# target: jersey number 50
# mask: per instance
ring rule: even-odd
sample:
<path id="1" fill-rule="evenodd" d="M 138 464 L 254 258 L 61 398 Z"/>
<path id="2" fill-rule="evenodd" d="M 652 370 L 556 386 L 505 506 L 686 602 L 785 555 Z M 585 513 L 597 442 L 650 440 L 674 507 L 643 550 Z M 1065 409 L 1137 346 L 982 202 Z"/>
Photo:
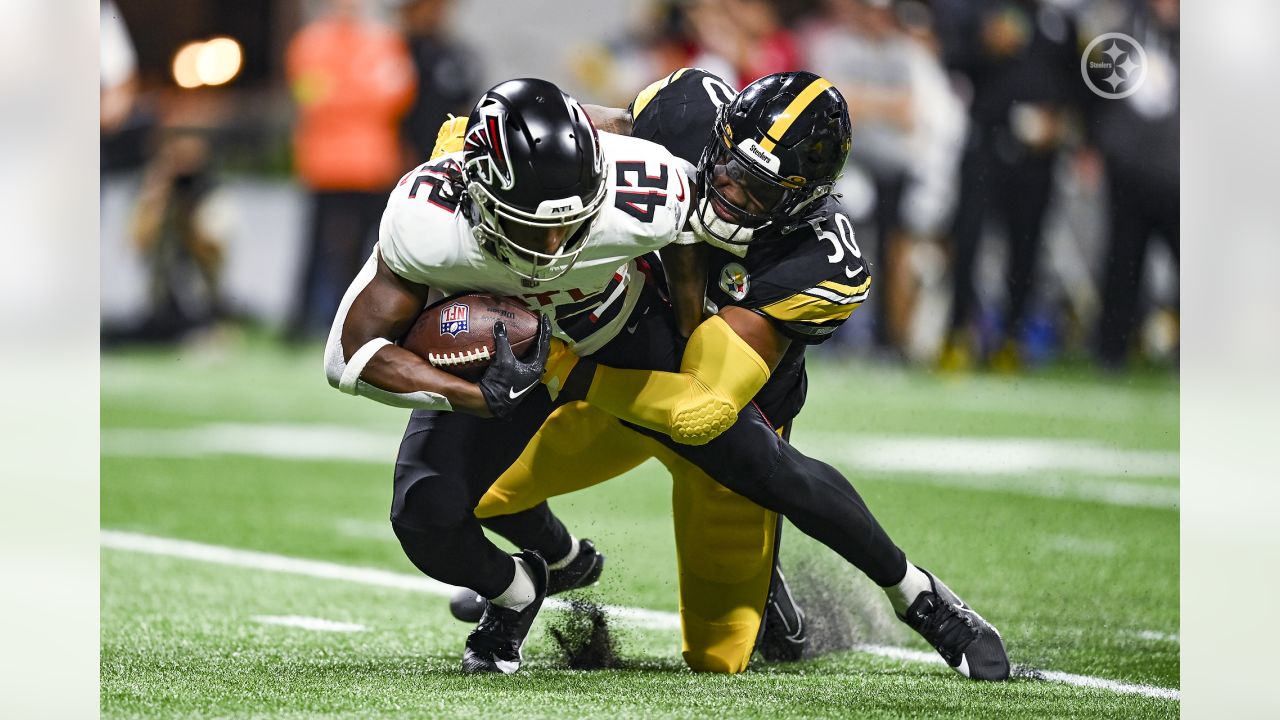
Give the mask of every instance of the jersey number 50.
<path id="1" fill-rule="evenodd" d="M 855 259 L 861 259 L 862 255 L 855 239 L 851 222 L 843 213 L 835 213 L 831 221 L 836 231 L 824 230 L 819 234 L 819 238 L 831 242 L 833 251 L 827 258 L 830 263 L 846 263 L 844 270 L 847 278 L 853 278 L 863 271 L 861 265 L 855 270 L 851 270 L 845 258 L 846 250 Z"/>

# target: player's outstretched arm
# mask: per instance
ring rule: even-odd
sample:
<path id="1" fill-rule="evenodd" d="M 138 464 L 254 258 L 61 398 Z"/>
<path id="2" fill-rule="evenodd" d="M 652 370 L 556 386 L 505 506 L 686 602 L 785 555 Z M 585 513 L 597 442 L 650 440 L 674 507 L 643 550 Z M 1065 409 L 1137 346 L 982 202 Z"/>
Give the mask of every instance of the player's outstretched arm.
<path id="1" fill-rule="evenodd" d="M 543 378 L 550 388 L 575 399 L 583 399 L 621 419 L 668 435 L 680 444 L 704 445 L 733 425 L 739 412 L 761 389 L 791 343 L 764 317 L 749 310 L 730 306 L 698 326 L 689 339 L 679 373 L 611 368 L 574 356 L 565 349 L 552 355 Z"/>
<path id="2" fill-rule="evenodd" d="M 378 257 L 365 267 L 349 289 L 336 318 L 326 353 L 326 371 L 330 384 L 344 392 L 361 395 L 394 406 L 403 407 L 462 411 L 485 417 L 492 414 L 478 385 L 437 369 L 415 354 L 395 345 L 393 341 L 404 334 L 426 304 L 429 287 L 399 277 Z"/>

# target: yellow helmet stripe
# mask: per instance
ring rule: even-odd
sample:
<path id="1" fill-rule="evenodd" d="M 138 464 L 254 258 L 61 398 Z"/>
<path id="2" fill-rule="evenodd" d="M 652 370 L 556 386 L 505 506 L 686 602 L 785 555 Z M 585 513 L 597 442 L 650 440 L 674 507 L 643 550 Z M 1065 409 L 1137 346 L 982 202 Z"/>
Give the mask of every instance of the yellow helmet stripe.
<path id="1" fill-rule="evenodd" d="M 775 120 L 760 142 L 761 147 L 770 153 L 778 142 L 805 108 L 821 93 L 832 86 L 832 83 L 823 78 L 818 78 L 802 91 L 783 111 Z"/>

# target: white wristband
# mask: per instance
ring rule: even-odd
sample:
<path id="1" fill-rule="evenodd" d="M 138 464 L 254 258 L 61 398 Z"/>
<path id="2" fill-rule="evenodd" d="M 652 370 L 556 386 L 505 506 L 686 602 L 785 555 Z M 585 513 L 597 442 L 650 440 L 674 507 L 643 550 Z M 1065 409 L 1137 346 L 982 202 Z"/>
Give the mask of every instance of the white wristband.
<path id="1" fill-rule="evenodd" d="M 378 337 L 371 340 L 357 350 L 345 366 L 339 384 L 339 390 L 347 394 L 356 395 L 356 384 L 365 366 L 380 349 L 393 343 L 385 338 Z"/>
<path id="2" fill-rule="evenodd" d="M 390 406 L 402 408 L 448 411 L 453 409 L 448 399 L 439 394 L 426 391 L 418 391 L 410 393 L 394 393 L 383 390 L 360 379 L 356 384 L 355 394 Z"/>

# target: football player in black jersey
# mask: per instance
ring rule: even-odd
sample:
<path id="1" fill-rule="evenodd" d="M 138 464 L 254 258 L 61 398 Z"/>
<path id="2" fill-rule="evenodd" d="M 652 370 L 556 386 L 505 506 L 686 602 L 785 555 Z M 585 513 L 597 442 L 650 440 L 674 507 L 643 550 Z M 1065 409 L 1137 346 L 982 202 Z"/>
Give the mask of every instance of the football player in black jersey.
<path id="1" fill-rule="evenodd" d="M 626 111 L 595 110 L 594 118 L 605 130 L 624 130 L 661 144 L 697 166 L 700 197 L 692 223 L 698 244 L 684 247 L 681 266 L 700 281 L 672 284 L 681 331 L 692 328 L 678 372 L 611 368 L 575 356 L 562 347 L 553 349 L 544 379 L 552 394 L 571 401 L 560 418 L 552 418 L 482 500 L 475 514 L 523 546 L 538 548 L 538 542 L 510 521 L 524 515 L 543 515 L 525 527 L 552 523 L 544 499 L 607 479 L 654 455 L 672 469 L 686 657 L 692 667 L 733 672 L 746 668 L 765 584 L 776 555 L 777 512 L 854 564 L 885 590 L 898 617 L 926 638 L 957 672 L 979 680 L 1006 680 L 1010 668 L 1000 634 L 936 578 L 906 560 L 846 479 L 828 465 L 800 454 L 784 440 L 805 396 L 804 347 L 825 341 L 865 298 L 871 281 L 848 219 L 831 191 L 848 155 L 851 132 L 845 101 L 829 81 L 807 72 L 781 73 L 757 80 L 735 96 L 720 79 L 699 69 L 682 69 L 645 89 Z M 704 286 L 711 315 L 702 318 Z"/>

